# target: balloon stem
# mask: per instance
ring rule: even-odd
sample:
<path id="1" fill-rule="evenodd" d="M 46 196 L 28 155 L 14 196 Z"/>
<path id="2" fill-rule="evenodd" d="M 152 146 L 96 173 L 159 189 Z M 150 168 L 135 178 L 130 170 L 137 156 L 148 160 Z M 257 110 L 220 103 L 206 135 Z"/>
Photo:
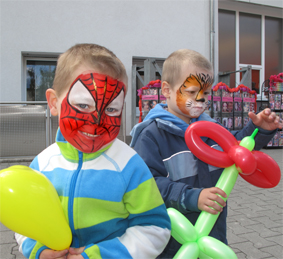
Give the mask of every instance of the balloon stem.
<path id="1" fill-rule="evenodd" d="M 258 128 L 256 128 L 253 132 L 251 136 L 253 138 L 253 140 L 258 132 Z"/>

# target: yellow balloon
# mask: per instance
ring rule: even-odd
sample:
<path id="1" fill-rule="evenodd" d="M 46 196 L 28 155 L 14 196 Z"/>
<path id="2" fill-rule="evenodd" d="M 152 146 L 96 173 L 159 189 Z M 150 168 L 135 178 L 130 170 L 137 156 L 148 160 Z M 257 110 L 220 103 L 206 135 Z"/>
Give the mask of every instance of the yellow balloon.
<path id="1" fill-rule="evenodd" d="M 0 171 L 0 221 L 8 228 L 15 232 L 33 239 L 54 250 L 61 250 L 68 249 L 72 240 L 72 233 L 65 217 L 61 203 L 57 193 L 54 187 L 48 178 L 41 173 L 26 166 L 15 165 Z"/>

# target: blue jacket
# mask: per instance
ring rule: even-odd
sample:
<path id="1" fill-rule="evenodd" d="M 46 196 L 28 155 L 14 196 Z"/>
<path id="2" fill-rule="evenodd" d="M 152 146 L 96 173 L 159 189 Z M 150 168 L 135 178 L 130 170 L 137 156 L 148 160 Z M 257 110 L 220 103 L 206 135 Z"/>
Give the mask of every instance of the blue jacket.
<path id="1" fill-rule="evenodd" d="M 117 139 L 105 148 L 95 153 L 86 154 L 77 150 L 64 139 L 59 129 L 56 142 L 38 155 L 32 162 L 30 167 L 43 173 L 53 184 L 59 196 L 63 210 L 72 232 L 72 247 L 86 247 L 82 255 L 85 259 L 100 258 L 154 258 L 162 252 L 170 237 L 170 220 L 163 201 L 152 175 L 143 161 L 135 151 L 123 142 Z M 15 235 L 20 246 L 20 251 L 29 259 L 39 258 L 41 251 L 48 248 L 36 241 L 26 237 Z"/>
<path id="2" fill-rule="evenodd" d="M 207 164 L 195 157 L 188 148 L 184 139 L 184 133 L 189 125 L 164 109 L 164 105 L 158 105 L 148 113 L 148 115 L 142 123 L 136 125 L 131 132 L 132 138 L 131 145 L 144 160 L 150 169 L 156 181 L 167 208 L 172 207 L 183 213 L 194 225 L 200 213 L 197 203 L 200 192 L 204 188 L 209 188 L 215 186 L 223 170 Z M 226 228 L 227 206 L 220 215 L 210 235 L 227 244 L 226 233 Z M 255 138 L 256 145 L 255 147 L 256 151 L 266 145 L 276 132 L 276 130 L 272 132 L 260 129 Z M 239 140 L 252 134 L 256 126 L 250 121 L 246 127 L 239 131 L 230 132 Z M 174 256 L 180 247 L 179 243 L 172 238 L 169 243 L 163 254 L 164 257 L 169 258 Z M 218 123 L 204 112 L 200 117 L 191 121 L 209 121 Z M 205 143 L 214 148 L 222 151 L 219 145 L 209 138 L 202 138 Z"/>

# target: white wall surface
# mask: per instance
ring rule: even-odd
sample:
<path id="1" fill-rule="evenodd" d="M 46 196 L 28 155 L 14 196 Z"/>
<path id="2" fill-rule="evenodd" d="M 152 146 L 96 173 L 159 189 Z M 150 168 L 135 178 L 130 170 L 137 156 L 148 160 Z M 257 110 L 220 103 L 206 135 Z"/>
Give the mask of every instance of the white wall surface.
<path id="1" fill-rule="evenodd" d="M 132 112 L 131 107 L 131 98 L 132 94 L 131 83 L 131 77 L 132 57 L 134 56 L 166 58 L 171 52 L 181 48 L 190 48 L 200 52 L 209 59 L 210 55 L 210 49 L 209 0 L 163 1 L 147 1 L 139 0 L 125 1 L 121 0 L 111 1 L 83 1 L 54 1 L 48 0 L 26 1 L 1 0 L 1 62 L 0 71 L 1 75 L 0 88 L 0 101 L 24 101 L 26 87 L 23 81 L 23 53 L 62 53 L 76 43 L 94 43 L 102 45 L 110 49 L 119 57 L 126 67 L 129 78 L 129 89 L 126 100 L 127 135 L 132 128 L 131 121 Z"/>

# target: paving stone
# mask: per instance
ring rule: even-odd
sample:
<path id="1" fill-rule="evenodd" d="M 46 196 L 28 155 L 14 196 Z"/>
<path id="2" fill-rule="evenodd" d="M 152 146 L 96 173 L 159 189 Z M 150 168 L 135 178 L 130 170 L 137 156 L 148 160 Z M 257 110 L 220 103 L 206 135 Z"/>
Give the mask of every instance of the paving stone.
<path id="1" fill-rule="evenodd" d="M 248 233 L 239 235 L 239 237 L 243 237 L 252 242 L 254 247 L 259 248 L 271 246 L 276 245 L 276 243 L 272 241 L 269 241 L 269 240 L 262 237 L 256 232 L 251 232 L 253 233 Z"/>
<path id="2" fill-rule="evenodd" d="M 270 230 L 276 232 L 280 232 L 283 236 L 283 224 L 281 224 L 281 227 L 274 228 L 270 228 Z"/>
<path id="3" fill-rule="evenodd" d="M 281 246 L 283 245 L 283 236 L 281 235 L 277 235 L 279 236 L 267 237 L 266 240 L 274 242 Z"/>
<path id="4" fill-rule="evenodd" d="M 273 228 L 280 227 L 282 226 L 278 223 L 269 219 L 269 217 L 257 217 L 255 220 L 260 222 L 266 226 L 268 228 Z"/>
<path id="5" fill-rule="evenodd" d="M 248 228 L 242 226 L 239 222 L 235 221 L 236 222 L 231 222 L 229 225 L 229 227 L 233 232 L 235 235 L 245 234 L 246 233 L 252 232 L 254 231 L 250 229 L 246 229 Z"/>
<path id="6" fill-rule="evenodd" d="M 232 243 L 231 248 L 237 248 L 243 253 L 247 256 L 243 258 L 252 259 L 258 259 L 271 257 L 272 255 L 266 252 L 262 251 L 255 247 L 254 246 L 252 242 L 242 242 L 244 243 L 239 243 L 233 244 Z"/>
<path id="7" fill-rule="evenodd" d="M 233 229 L 228 228 L 230 227 L 228 225 L 227 232 L 227 238 L 229 246 L 236 243 L 241 243 L 249 240 L 247 240 L 247 239 L 243 237 L 239 237 L 239 235 L 235 235 L 232 230 Z M 236 253 L 235 250 L 234 252 Z"/>
<path id="8" fill-rule="evenodd" d="M 3 231 L 8 231 L 9 229 L 4 225 L 0 222 L 0 232 Z"/>
<path id="9" fill-rule="evenodd" d="M 24 257 L 22 253 L 19 252 L 19 246 L 17 245 L 13 247 L 11 254 L 15 255 L 15 258 L 18 259 L 26 259 L 26 257 Z"/>
<path id="10" fill-rule="evenodd" d="M 241 226 L 247 226 L 257 224 L 259 223 L 253 219 L 251 219 L 247 217 L 245 216 L 247 215 L 241 214 L 239 215 L 229 216 L 230 221 L 232 219 L 233 219 L 241 224 Z"/>
<path id="11" fill-rule="evenodd" d="M 246 259 L 247 257 L 245 256 L 247 255 L 242 252 L 238 252 L 240 253 L 236 253 L 236 255 L 238 258 L 239 259 Z"/>
<path id="12" fill-rule="evenodd" d="M 268 210 L 256 211 L 249 209 L 243 209 L 242 213 L 247 216 L 247 217 L 252 219 L 262 217 L 268 217 L 270 220 L 275 221 L 279 220 L 279 222 L 282 218 L 282 215 L 276 213 L 281 209 L 277 208 L 277 212 L 276 210 Z"/>
<path id="13" fill-rule="evenodd" d="M 259 233 L 260 236 L 264 238 L 268 237 L 277 236 L 281 234 L 282 234 L 282 228 L 281 230 L 277 228 L 273 228 L 272 231 L 270 228 L 266 228 L 264 225 L 260 224 L 256 224 L 254 225 L 247 225 L 246 227 L 253 230 L 258 233 Z"/>
<path id="14" fill-rule="evenodd" d="M 274 258 L 281 259 L 279 258 L 283 258 L 283 251 L 282 246 L 278 245 L 274 246 L 266 247 L 260 249 L 261 251 L 266 252 L 274 256 Z"/>
<path id="15" fill-rule="evenodd" d="M 15 244 L 0 244 L 0 259 L 16 259 L 16 256 L 11 254 L 12 249 Z"/>
<path id="16" fill-rule="evenodd" d="M 14 232 L 13 232 L 9 230 L 7 231 L 1 231 L 0 234 L 0 244 L 5 244 L 14 243 L 16 242 L 14 238 Z"/>

